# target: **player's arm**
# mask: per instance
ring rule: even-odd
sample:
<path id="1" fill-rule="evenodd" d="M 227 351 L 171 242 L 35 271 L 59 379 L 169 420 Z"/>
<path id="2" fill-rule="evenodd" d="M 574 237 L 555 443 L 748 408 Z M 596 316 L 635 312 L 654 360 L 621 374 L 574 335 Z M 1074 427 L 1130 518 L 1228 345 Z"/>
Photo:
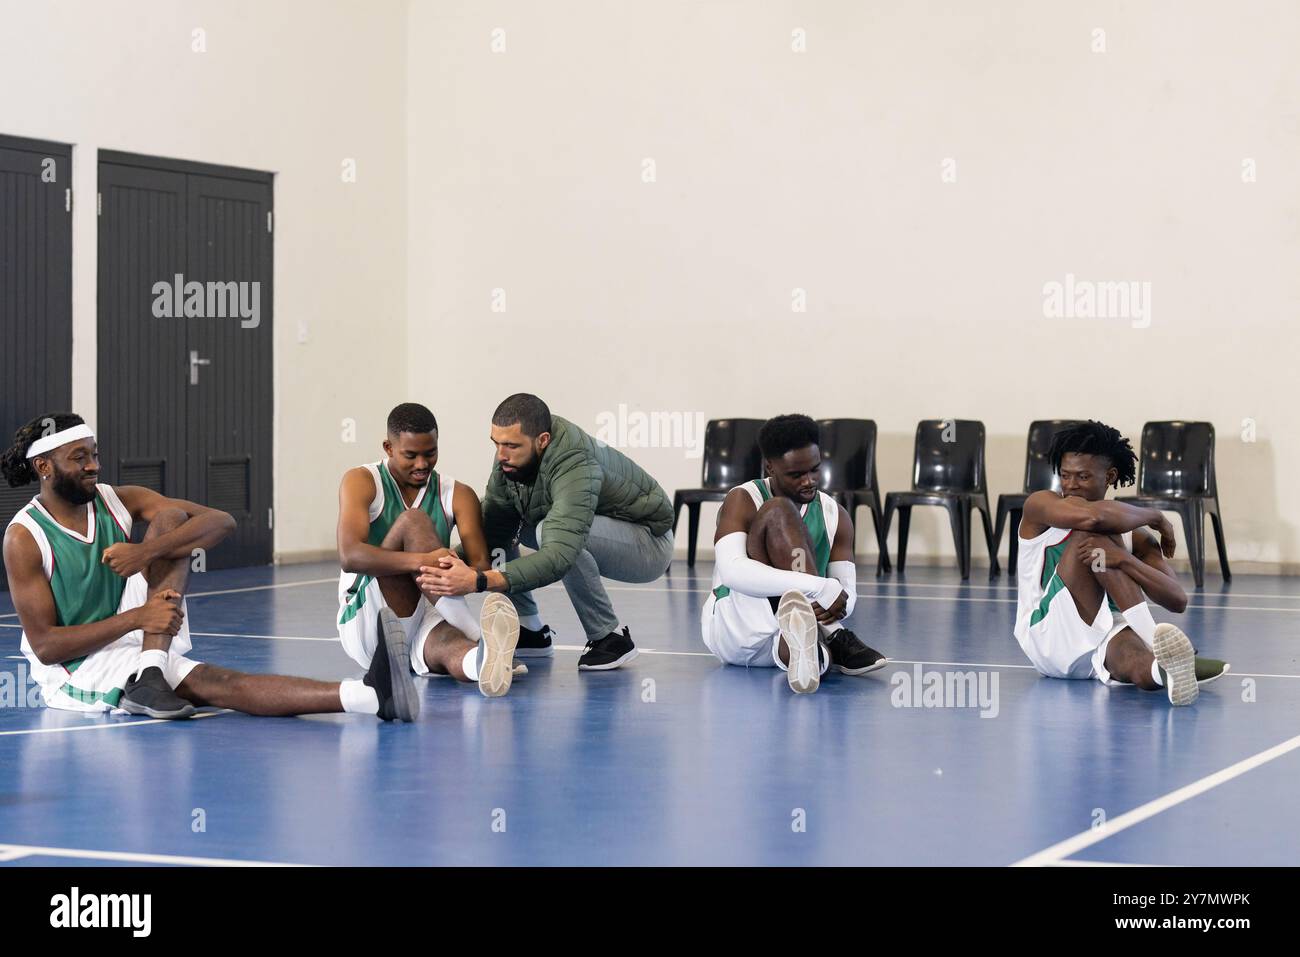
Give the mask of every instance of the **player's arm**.
<path id="1" fill-rule="evenodd" d="M 490 556 L 483 529 L 481 503 L 476 493 L 468 486 L 456 481 L 453 496 L 453 511 L 465 562 L 477 570 L 487 571 L 490 567 Z"/>
<path id="2" fill-rule="evenodd" d="M 1118 534 L 1149 526 L 1160 533 L 1162 546 L 1167 557 L 1172 557 L 1174 539 L 1172 526 L 1162 512 L 1157 509 L 1136 506 L 1113 500 L 1090 501 L 1076 496 L 1062 496 L 1047 490 L 1032 493 L 1025 501 L 1022 519 L 1032 537 L 1050 527 L 1065 528 L 1105 535 Z"/>
<path id="3" fill-rule="evenodd" d="M 367 574 L 377 577 L 417 573 L 421 564 L 431 564 L 437 559 L 430 554 L 387 549 L 367 544 L 370 526 L 369 509 L 376 493 L 373 479 L 367 469 L 359 467 L 350 469 L 343 477 L 339 495 L 339 517 L 337 529 L 337 546 L 341 568 L 344 572 Z"/>
<path id="4" fill-rule="evenodd" d="M 30 532 L 19 525 L 9 526 L 4 538 L 3 552 L 12 601 L 33 652 L 43 664 L 53 665 L 93 653 L 132 631 L 143 629 L 151 633 L 174 636 L 179 630 L 184 616 L 179 604 L 180 594 L 170 589 L 161 589 L 149 598 L 146 604 L 92 623 L 72 626 L 58 626 L 54 595 L 42 570 L 40 551 Z"/>
<path id="5" fill-rule="evenodd" d="M 139 543 L 117 543 L 104 550 L 101 560 L 120 576 L 128 577 L 146 568 L 155 560 L 188 559 L 196 549 L 208 549 L 218 544 L 236 528 L 235 519 L 228 513 L 186 500 L 168 497 L 148 488 L 136 486 L 118 486 L 113 488 L 134 522 L 152 522 L 164 509 L 179 509 L 187 515 L 186 520 L 169 531 Z"/>
<path id="6" fill-rule="evenodd" d="M 851 616 L 856 603 L 856 566 L 854 562 L 854 530 L 850 515 L 843 506 L 838 506 L 839 518 L 834 539 L 831 544 L 828 568 L 829 575 L 840 583 L 843 590 L 840 596 L 830 607 L 818 612 L 818 620 L 825 624 Z"/>
<path id="7" fill-rule="evenodd" d="M 1129 560 L 1121 566 L 1139 585 L 1150 600 L 1170 611 L 1181 614 L 1187 607 L 1188 597 L 1166 559 L 1161 543 L 1143 528 L 1133 532 L 1133 550 L 1129 555 Z"/>
<path id="8" fill-rule="evenodd" d="M 832 607 L 843 591 L 839 580 L 775 568 L 748 557 L 748 532 L 757 511 L 751 497 L 742 487 L 729 491 L 720 510 L 715 538 L 715 561 L 722 583 L 732 590 L 756 597 L 777 597 L 790 590 L 799 590 L 823 608 Z"/>

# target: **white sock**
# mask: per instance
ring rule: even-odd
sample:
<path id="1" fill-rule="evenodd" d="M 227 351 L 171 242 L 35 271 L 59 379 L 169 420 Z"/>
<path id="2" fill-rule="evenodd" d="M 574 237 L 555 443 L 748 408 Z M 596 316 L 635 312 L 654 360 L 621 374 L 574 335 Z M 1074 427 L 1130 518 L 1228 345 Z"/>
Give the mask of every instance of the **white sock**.
<path id="1" fill-rule="evenodd" d="M 1151 674 L 1153 679 L 1157 685 L 1163 687 L 1164 683 L 1163 679 L 1160 673 L 1160 668 L 1158 662 L 1153 659 L 1153 662 L 1151 668 Z"/>
<path id="2" fill-rule="evenodd" d="M 376 690 L 359 679 L 341 681 L 339 688 L 339 693 L 344 713 L 351 713 L 377 715 L 379 709 L 379 705 Z"/>
<path id="3" fill-rule="evenodd" d="M 1127 610 L 1121 612 L 1129 626 L 1143 641 L 1149 648 L 1153 647 L 1154 641 L 1155 623 L 1146 602 L 1141 602 Z"/>
<path id="4" fill-rule="evenodd" d="M 482 644 L 480 640 L 479 645 L 467 651 L 462 661 L 462 668 L 468 680 L 476 682 L 479 678 L 479 664 L 478 660 Z"/>
<path id="5" fill-rule="evenodd" d="M 478 616 L 471 611 L 464 597 L 443 596 L 434 604 L 434 608 L 446 621 L 472 641 L 478 641 L 482 635 Z"/>
<path id="6" fill-rule="evenodd" d="M 534 631 L 540 631 L 544 626 L 543 622 L 539 614 L 520 616 L 519 620 L 521 627 Z"/>
<path id="7" fill-rule="evenodd" d="M 845 627 L 842 621 L 837 620 L 827 625 L 819 623 L 818 626 L 820 633 L 823 638 L 827 637 L 844 628 Z"/>
<path id="8" fill-rule="evenodd" d="M 151 649 L 140 653 L 135 674 L 137 678 L 146 668 L 157 667 L 165 673 L 168 659 L 168 652 L 161 649 Z"/>

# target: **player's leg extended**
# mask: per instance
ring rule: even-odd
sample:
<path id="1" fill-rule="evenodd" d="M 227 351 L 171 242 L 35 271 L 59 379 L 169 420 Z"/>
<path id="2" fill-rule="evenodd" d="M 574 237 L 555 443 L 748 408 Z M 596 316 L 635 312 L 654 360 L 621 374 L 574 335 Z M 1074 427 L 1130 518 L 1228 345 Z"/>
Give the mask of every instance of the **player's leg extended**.
<path id="1" fill-rule="evenodd" d="M 320 713 L 338 713 L 344 710 L 340 694 L 340 683 L 277 675 L 248 674 L 205 663 L 195 666 L 175 690 L 179 695 L 196 705 L 231 709 L 258 716 L 286 716 Z"/>

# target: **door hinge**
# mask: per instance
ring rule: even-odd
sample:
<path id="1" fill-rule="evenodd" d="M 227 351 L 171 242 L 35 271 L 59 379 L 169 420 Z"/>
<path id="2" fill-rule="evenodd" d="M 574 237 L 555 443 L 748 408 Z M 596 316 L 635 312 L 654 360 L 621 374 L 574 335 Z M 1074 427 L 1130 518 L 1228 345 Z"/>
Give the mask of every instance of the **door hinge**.
<path id="1" fill-rule="evenodd" d="M 102 193 L 97 193 L 97 215 L 102 216 Z"/>
<path id="2" fill-rule="evenodd" d="M 272 234 L 273 228 L 273 212 L 269 210 L 267 212 L 267 232 Z"/>
<path id="3" fill-rule="evenodd" d="M 268 508 L 268 529 L 273 529 L 273 508 Z"/>
<path id="4" fill-rule="evenodd" d="M 65 188 L 65 211 L 71 212 L 72 206 L 72 192 L 71 188 Z"/>

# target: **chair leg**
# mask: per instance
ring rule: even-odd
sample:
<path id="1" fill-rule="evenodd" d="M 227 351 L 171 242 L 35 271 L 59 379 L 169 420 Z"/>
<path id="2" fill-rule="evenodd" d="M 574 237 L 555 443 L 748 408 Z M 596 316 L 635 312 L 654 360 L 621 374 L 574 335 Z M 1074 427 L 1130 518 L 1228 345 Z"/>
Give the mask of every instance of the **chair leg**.
<path id="1" fill-rule="evenodd" d="M 693 567 L 695 562 L 701 506 L 698 501 L 688 505 L 688 567 Z"/>
<path id="2" fill-rule="evenodd" d="M 1179 503 L 1177 507 L 1183 524 L 1195 587 L 1202 588 L 1204 581 L 1204 515 L 1199 501 L 1194 500 Z"/>
<path id="3" fill-rule="evenodd" d="M 969 512 L 963 500 L 959 499 L 951 499 L 944 504 L 949 516 L 959 568 L 962 580 L 966 581 L 969 577 L 969 549 L 968 545 L 969 537 Z"/>
<path id="4" fill-rule="evenodd" d="M 883 513 L 878 490 L 873 487 L 870 500 L 867 504 L 871 510 L 874 529 L 876 533 L 878 549 L 885 572 L 889 572 L 892 568 L 887 542 L 887 536 L 888 528 L 881 519 Z"/>
<path id="5" fill-rule="evenodd" d="M 877 527 L 878 535 L 882 534 L 887 537 L 893 513 L 892 507 L 887 507 L 883 512 Z M 877 578 L 881 577 L 886 573 L 885 560 L 885 552 L 882 550 L 878 552 L 876 575 Z M 875 521 L 875 515 L 873 511 L 873 521 Z"/>
<path id="6" fill-rule="evenodd" d="M 880 515 L 876 510 L 872 508 L 871 516 L 878 549 L 879 561 L 885 572 L 890 572 L 892 568 L 887 542 L 887 528 L 883 522 Z"/>
<path id="7" fill-rule="evenodd" d="M 999 496 L 996 509 L 996 515 L 994 531 L 995 547 L 1000 547 L 1000 545 L 1009 509 L 1003 496 Z"/>
<path id="8" fill-rule="evenodd" d="M 1013 509 L 1009 511 L 1010 524 L 1008 546 L 1008 576 L 1014 579 L 1017 573 L 1018 561 L 1018 528 L 1022 515 L 1022 509 Z"/>
<path id="9" fill-rule="evenodd" d="M 897 567 L 900 575 L 904 572 L 910 523 L 911 505 L 898 507 L 899 519 L 898 556 Z"/>
<path id="10" fill-rule="evenodd" d="M 998 540 L 994 538 L 987 501 L 976 505 L 980 513 L 990 561 L 990 579 L 998 577 L 1001 573 L 997 556 Z"/>
<path id="11" fill-rule="evenodd" d="M 1221 517 L 1218 506 L 1217 499 L 1208 501 L 1207 507 L 1211 520 L 1219 559 L 1221 574 L 1224 582 L 1231 582 L 1232 578 L 1229 565 Z"/>

